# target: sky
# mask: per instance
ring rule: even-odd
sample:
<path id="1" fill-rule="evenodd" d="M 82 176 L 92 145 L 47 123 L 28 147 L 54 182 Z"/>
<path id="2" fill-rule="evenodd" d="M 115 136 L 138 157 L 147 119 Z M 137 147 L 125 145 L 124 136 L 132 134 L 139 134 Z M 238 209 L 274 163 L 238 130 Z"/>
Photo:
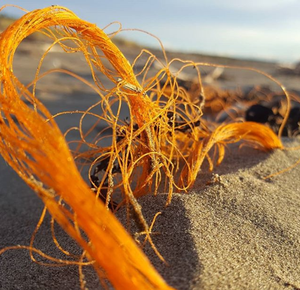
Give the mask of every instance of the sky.
<path id="1" fill-rule="evenodd" d="M 216 55 L 255 59 L 274 60 L 283 63 L 292 63 L 300 61 L 300 0 L 171 0 L 80 0 L 63 0 L 47 1 L 31 0 L 27 1 L 21 0 L 4 0 L 2 4 L 16 4 L 28 10 L 46 7 L 55 4 L 67 7 L 83 19 L 96 24 L 101 28 L 112 22 L 119 21 L 124 29 L 140 29 L 153 34 L 160 39 L 166 49 L 177 51 L 195 52 Z M 145 46 L 158 47 L 159 43 L 156 39 L 145 33 L 134 31 L 120 33 L 120 35 L 135 41 Z M 3 11 L 13 16 L 19 16 L 23 13 L 14 8 L 8 8 Z M 116 23 L 106 32 L 110 32 L 118 28 Z"/>

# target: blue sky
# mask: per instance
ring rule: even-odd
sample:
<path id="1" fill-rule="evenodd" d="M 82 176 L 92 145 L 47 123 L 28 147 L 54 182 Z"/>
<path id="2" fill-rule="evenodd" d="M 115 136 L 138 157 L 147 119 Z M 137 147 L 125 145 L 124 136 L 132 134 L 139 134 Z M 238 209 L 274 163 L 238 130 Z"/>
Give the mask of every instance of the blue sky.
<path id="1" fill-rule="evenodd" d="M 35 0 L 26 1 L 22 0 L 1 1 L 0 2 L 19 5 L 29 10 L 40 8 L 54 4 L 64 6 L 72 10 L 80 17 L 88 21 L 95 23 L 101 28 L 114 21 L 118 21 L 122 23 L 123 28 L 135 28 L 145 30 L 159 37 L 167 49 L 240 57 L 270 59 L 285 62 L 293 62 L 300 61 L 300 0 L 182 0 L 154 0 L 150 1 L 136 0 L 86 0 L 82 1 L 72 0 L 39 1 Z M 158 46 L 157 41 L 146 34 L 139 32 L 127 32 L 122 35 L 145 45 Z M 12 15 L 22 15 L 17 9 L 8 8 L 4 11 Z"/>

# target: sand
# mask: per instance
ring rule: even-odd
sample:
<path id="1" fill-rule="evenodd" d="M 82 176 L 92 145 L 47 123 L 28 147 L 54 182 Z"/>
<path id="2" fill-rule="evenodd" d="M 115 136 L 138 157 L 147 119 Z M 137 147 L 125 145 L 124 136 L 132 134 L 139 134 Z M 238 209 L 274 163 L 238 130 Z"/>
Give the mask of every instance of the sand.
<path id="1" fill-rule="evenodd" d="M 240 150 L 234 144 L 226 153 L 224 162 L 212 172 L 220 176 L 213 185 L 205 186 L 206 181 L 211 180 L 212 173 L 200 172 L 199 177 L 193 189 L 187 194 L 174 194 L 172 203 L 165 209 L 166 194 L 160 194 L 156 197 L 149 195 L 140 199 L 145 216 L 150 224 L 156 212 L 162 211 L 153 228 L 153 241 L 167 262 L 168 266 L 161 262 L 147 243 L 144 250 L 152 262 L 168 283 L 178 289 L 198 290 L 203 289 L 300 289 L 300 167 L 266 181 L 262 177 L 287 167 L 300 158 L 300 151 L 276 151 L 267 153 L 244 147 Z M 0 157 L 0 248 L 15 245 L 29 245 L 30 239 L 43 208 L 42 202 Z M 9 290 L 21 289 L 32 290 L 80 289 L 77 266 L 57 267 L 46 267 L 32 262 L 27 250 L 11 250 L 0 255 L 0 289 Z M 85 85 L 80 83 L 74 84 L 74 79 L 60 74 L 52 74 L 39 82 L 38 91 L 39 97 L 52 114 L 67 110 L 85 110 L 100 98 Z M 277 77 L 290 90 L 300 91 L 300 83 L 297 77 L 277 75 L 277 63 L 252 62 L 184 54 L 180 55 L 175 52 L 168 57 L 179 57 L 196 61 L 246 66 L 260 69 Z M 43 52 L 40 45 L 24 42 L 23 50 L 16 54 L 14 68 L 16 74 L 25 85 L 32 80 L 35 74 L 37 65 Z M 255 85 L 275 85 L 263 76 L 252 72 L 241 70 L 226 70 L 224 74 L 225 79 L 216 81 L 213 86 L 225 88 L 242 88 Z M 60 67 L 73 71 L 91 81 L 89 68 L 78 55 L 54 52 L 43 63 L 43 70 Z M 65 258 L 52 242 L 49 223 L 50 219 L 47 215 L 46 220 L 36 238 L 34 246 L 57 258 Z M 74 253 L 80 253 L 78 246 L 60 229 L 56 227 L 57 236 L 62 246 Z M 87 282 L 87 287 L 91 290 L 101 289 L 101 285 L 92 267 L 84 269 Z M 56 119 L 63 133 L 79 121 L 62 116 Z M 139 51 L 123 47 L 121 48 L 131 62 Z M 285 139 L 286 146 L 300 145 L 300 139 L 294 140 Z M 117 216 L 124 221 L 124 212 L 120 211 Z M 209 68 L 203 68 L 204 73 L 210 72 Z M 35 255 L 38 260 L 44 260 Z"/>
<path id="2" fill-rule="evenodd" d="M 299 152 L 291 152 L 277 151 L 268 154 L 245 148 L 239 151 L 233 150 L 226 157 L 223 164 L 213 172 L 221 176 L 221 181 L 201 189 L 201 174 L 194 190 L 188 195 L 174 195 L 173 202 L 158 219 L 153 230 L 162 233 L 153 237 L 155 243 L 171 266 L 167 267 L 153 258 L 154 264 L 170 284 L 178 289 L 300 289 L 300 229 L 299 206 L 300 185 L 299 181 L 300 167 L 265 182 L 261 177 L 277 171 L 296 161 L 300 156 Z M 159 209 L 149 197 L 145 197 L 143 201 L 145 212 L 151 217 Z M 153 257 L 153 251 L 148 249 L 149 255 Z M 207 174 L 202 174 L 202 179 L 208 178 Z M 294 142 L 287 145 L 295 145 L 300 143 Z M 161 195 L 158 200 L 165 199 Z"/>
<path id="3" fill-rule="evenodd" d="M 204 184 L 211 179 L 212 173 L 201 172 L 193 190 L 187 194 L 174 194 L 171 205 L 165 208 L 166 194 L 160 194 L 156 197 L 149 195 L 140 199 L 144 215 L 150 223 L 156 212 L 161 211 L 153 228 L 153 241 L 169 265 L 162 263 L 148 244 L 143 248 L 151 261 L 169 284 L 178 289 L 300 289 L 300 167 L 265 181 L 262 177 L 285 168 L 300 158 L 300 151 L 283 151 L 279 150 L 269 153 L 261 152 L 247 147 L 239 148 L 234 144 L 229 149 L 222 164 L 212 172 L 221 176 L 208 186 Z M 43 207 L 41 202 L 8 166 L 2 161 L 0 165 L 1 193 L 0 209 L 1 231 L 0 247 L 20 244 L 28 245 L 31 236 Z M 76 266 L 58 267 L 46 267 L 32 262 L 27 250 L 12 250 L 0 255 L 0 289 L 80 289 L 78 279 Z M 53 244 L 50 233 L 48 217 L 36 239 L 35 246 L 57 257 L 63 257 Z M 88 289 L 102 289 L 97 277 L 93 272 L 93 269 L 89 267 L 85 271 Z M 62 245 L 79 254 L 78 246 L 66 236 L 63 231 L 57 228 L 57 235 Z M 300 139 L 284 139 L 286 147 L 300 145 Z M 121 220 L 124 213 L 122 209 L 117 215 Z M 134 223 L 131 231 L 135 231 Z"/>

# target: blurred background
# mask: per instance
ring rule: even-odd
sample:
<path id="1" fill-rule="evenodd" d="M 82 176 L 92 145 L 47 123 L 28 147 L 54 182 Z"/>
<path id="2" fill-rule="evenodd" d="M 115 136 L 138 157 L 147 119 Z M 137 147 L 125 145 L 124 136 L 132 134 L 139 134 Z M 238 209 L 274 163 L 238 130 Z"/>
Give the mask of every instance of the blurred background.
<path id="1" fill-rule="evenodd" d="M 124 29 L 141 29 L 153 34 L 161 40 L 167 50 L 190 52 L 195 52 L 204 54 L 253 59 L 276 61 L 282 63 L 294 63 L 300 60 L 300 20 L 299 16 L 300 6 L 300 0 L 254 0 L 250 1 L 230 0 L 221 1 L 215 0 L 155 0 L 149 1 L 131 0 L 127 1 L 115 0 L 97 0 L 74 1 L 68 0 L 44 1 L 32 0 L 28 1 L 16 0 L 2 1 L 2 4 L 12 4 L 19 5 L 26 9 L 31 10 L 55 4 L 67 7 L 76 13 L 79 17 L 96 24 L 101 28 L 115 21 L 119 21 Z M 146 34 L 138 32 L 124 32 L 123 36 L 144 46 L 153 47 L 159 47 L 158 41 Z M 14 16 L 19 16 L 24 13 L 15 8 L 7 8 L 4 13 Z M 118 25 L 113 25 L 110 30 L 118 29 Z"/>
<path id="2" fill-rule="evenodd" d="M 203 109 L 204 115 L 221 122 L 229 118 L 245 117 L 253 105 L 265 106 L 276 126 L 275 133 L 286 111 L 285 96 L 281 87 L 265 74 L 272 76 L 288 89 L 293 100 L 292 106 L 297 111 L 293 125 L 300 133 L 300 107 L 299 103 L 300 87 L 300 20 L 298 16 L 300 9 L 300 0 L 257 0 L 247 1 L 229 0 L 225 1 L 209 0 L 159 0 L 147 1 L 93 0 L 77 1 L 61 0 L 57 2 L 32 0 L 28 1 L 12 0 L 9 4 L 18 5 L 30 11 L 55 4 L 67 7 L 84 20 L 94 23 L 108 33 L 123 29 L 116 37 L 111 39 L 132 64 L 143 48 L 150 50 L 161 62 L 155 61 L 149 67 L 146 78 L 157 73 L 165 63 L 160 45 L 160 40 L 167 52 L 168 61 L 178 58 L 198 63 L 205 92 L 200 91 L 196 70 L 192 64 L 178 75 L 178 71 L 182 65 L 181 61 L 172 62 L 170 70 L 195 103 L 200 102 L 204 94 L 205 104 Z M 48 74 L 38 81 L 35 93 L 52 114 L 67 111 L 86 110 L 99 100 L 98 93 L 86 85 L 67 74 L 62 71 Z M 49 47 L 51 42 L 40 34 L 36 34 L 25 39 L 18 48 L 14 57 L 14 72 L 22 83 L 29 84 L 34 79 L 40 60 Z M 53 69 L 60 69 L 73 72 L 82 77 L 90 83 L 94 83 L 90 69 L 82 53 L 65 53 L 57 43 L 47 54 L 42 63 L 40 75 Z M 0 14 L 0 29 L 5 29 L 13 20 L 22 16 L 25 12 L 15 7 L 6 7 Z M 73 125 L 80 120 L 81 115 L 75 114 L 70 119 L 61 115 L 55 119 L 64 133 Z M 140 73 L 147 60 L 149 55 L 143 54 L 135 64 L 133 69 L 142 87 L 147 87 L 144 82 L 144 75 Z M 107 89 L 116 85 L 96 70 L 96 74 Z M 129 116 L 129 110 L 123 105 L 120 120 L 126 120 Z M 86 117 L 83 127 L 87 130 L 95 121 Z M 72 141 L 77 138 L 78 132 L 72 132 L 68 135 Z M 108 124 L 99 124 L 96 129 L 99 133 Z M 110 131 L 106 131 L 107 139 L 102 144 L 110 143 Z M 274 114 L 279 116 L 279 120 L 275 119 Z M 96 113 L 101 109 L 95 107 Z M 119 107 L 115 103 L 115 111 Z"/>

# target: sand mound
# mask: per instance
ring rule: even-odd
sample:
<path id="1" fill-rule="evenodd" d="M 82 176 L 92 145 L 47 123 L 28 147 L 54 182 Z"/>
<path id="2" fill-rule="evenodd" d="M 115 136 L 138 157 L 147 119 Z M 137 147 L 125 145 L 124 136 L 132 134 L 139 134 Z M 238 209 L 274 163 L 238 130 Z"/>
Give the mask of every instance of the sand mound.
<path id="1" fill-rule="evenodd" d="M 295 162 L 300 156 L 299 151 L 283 151 L 277 150 L 271 153 L 259 152 L 250 148 L 243 148 L 239 151 L 235 145 L 224 161 L 213 173 L 219 174 L 220 179 L 216 178 L 214 184 L 204 187 L 200 185 L 210 178 L 209 174 L 199 174 L 198 186 L 189 195 L 175 194 L 170 206 L 162 210 L 162 214 L 157 219 L 153 231 L 161 233 L 153 236 L 154 242 L 169 264 L 165 266 L 154 254 L 153 250 L 147 245 L 146 252 L 163 277 L 173 286 L 179 289 L 300 289 L 300 281 L 300 171 L 299 167 L 269 180 L 262 180 L 262 177 L 282 169 Z M 166 196 L 161 194 L 157 197 L 146 196 L 140 200 L 145 214 L 150 222 L 156 212 L 162 209 Z M 296 146 L 299 142 L 286 139 L 285 144 L 289 146 Z"/>

